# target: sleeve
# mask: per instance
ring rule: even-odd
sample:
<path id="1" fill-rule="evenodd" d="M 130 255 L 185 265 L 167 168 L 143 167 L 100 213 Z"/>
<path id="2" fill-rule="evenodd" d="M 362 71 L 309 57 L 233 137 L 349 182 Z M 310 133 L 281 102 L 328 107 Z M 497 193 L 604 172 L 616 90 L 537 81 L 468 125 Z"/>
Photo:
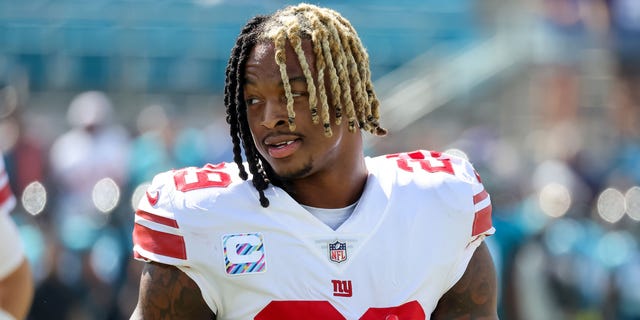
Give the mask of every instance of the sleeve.
<path id="1" fill-rule="evenodd" d="M 469 161 L 461 158 L 452 157 L 451 160 L 456 176 L 462 180 L 468 187 L 470 191 L 459 193 L 465 197 L 471 197 L 472 201 L 468 199 L 459 199 L 459 201 L 470 204 L 470 212 L 464 214 L 465 219 L 470 227 L 467 232 L 466 245 L 462 250 L 452 271 L 450 285 L 453 286 L 463 275 L 477 247 L 483 242 L 486 237 L 496 233 L 492 223 L 492 206 L 489 194 L 482 184 L 482 179 Z"/>
<path id="2" fill-rule="evenodd" d="M 467 162 L 467 169 L 473 176 L 470 183 L 472 188 L 473 197 L 474 215 L 472 229 L 471 233 L 472 241 L 496 233 L 492 223 L 492 206 L 490 196 L 482 183 L 480 176 L 471 165 L 471 164 Z"/>
<path id="3" fill-rule="evenodd" d="M 435 152 L 421 151 L 430 155 L 440 165 L 431 167 L 434 169 L 442 168 L 438 171 L 452 172 L 454 177 L 448 181 L 456 185 L 446 190 L 453 190 L 452 195 L 451 202 L 463 204 L 461 207 L 462 213 L 461 218 L 467 221 L 471 220 L 471 227 L 468 233 L 468 246 L 479 240 L 481 241 L 485 237 L 493 234 L 495 230 L 492 224 L 492 208 L 490 196 L 483 184 L 480 176 L 472 165 L 468 160 L 455 156 Z"/>
<path id="4" fill-rule="evenodd" d="M 185 238 L 175 214 L 180 209 L 175 206 L 174 196 L 175 190 L 172 172 L 165 172 L 155 176 L 151 184 L 141 198 L 135 214 L 133 233 L 133 254 L 135 259 L 146 261 L 151 261 L 178 266 L 186 266 L 188 262 Z"/>

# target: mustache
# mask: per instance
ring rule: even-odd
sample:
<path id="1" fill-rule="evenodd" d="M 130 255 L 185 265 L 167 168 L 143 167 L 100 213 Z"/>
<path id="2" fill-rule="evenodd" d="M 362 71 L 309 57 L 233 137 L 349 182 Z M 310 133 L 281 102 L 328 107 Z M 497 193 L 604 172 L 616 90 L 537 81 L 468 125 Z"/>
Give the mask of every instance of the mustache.
<path id="1" fill-rule="evenodd" d="M 271 132 L 264 136 L 261 140 L 264 144 L 268 139 L 277 139 L 283 137 L 290 138 L 294 137 L 295 138 L 300 139 L 304 138 L 304 135 L 295 132 L 279 130 L 280 131 Z"/>

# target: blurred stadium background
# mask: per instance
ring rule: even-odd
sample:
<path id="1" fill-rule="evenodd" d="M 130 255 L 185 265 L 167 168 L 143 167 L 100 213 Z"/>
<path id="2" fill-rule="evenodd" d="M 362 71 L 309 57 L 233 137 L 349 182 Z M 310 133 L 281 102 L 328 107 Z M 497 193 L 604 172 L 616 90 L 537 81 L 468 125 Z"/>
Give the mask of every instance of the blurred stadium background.
<path id="1" fill-rule="evenodd" d="M 500 274 L 500 319 L 640 319 L 640 62 L 640 0 L 395 0 L 314 1 L 338 10 L 352 22 L 369 51 L 376 88 L 382 101 L 382 124 L 392 132 L 385 139 L 367 139 L 367 154 L 407 151 L 419 148 L 445 151 L 467 157 L 475 164 L 492 196 L 497 234 L 488 240 Z M 235 38 L 244 22 L 254 14 L 270 12 L 289 2 L 270 0 L 93 0 L 0 0 L 0 147 L 4 152 L 14 192 L 22 200 L 13 215 L 20 228 L 38 285 L 30 319 L 127 319 L 136 302 L 141 263 L 131 260 L 132 205 L 153 174 L 172 168 L 230 159 L 222 96 L 224 69 Z"/>

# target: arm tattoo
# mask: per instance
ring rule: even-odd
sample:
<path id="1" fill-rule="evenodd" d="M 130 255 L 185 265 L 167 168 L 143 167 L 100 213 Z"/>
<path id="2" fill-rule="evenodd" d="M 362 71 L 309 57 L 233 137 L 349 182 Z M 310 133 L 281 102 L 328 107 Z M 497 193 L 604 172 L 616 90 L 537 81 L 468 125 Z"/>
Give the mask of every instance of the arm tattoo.
<path id="1" fill-rule="evenodd" d="M 196 283 L 183 272 L 175 267 L 156 263 L 147 263 L 144 268 L 141 276 L 139 298 L 138 304 L 131 319 L 215 319 L 215 315 L 211 311 L 203 299 L 201 292 Z"/>
<path id="2" fill-rule="evenodd" d="M 497 282 L 495 270 L 491 256 L 484 241 L 476 250 L 463 276 L 440 300 L 430 319 L 439 320 L 497 320 Z"/>

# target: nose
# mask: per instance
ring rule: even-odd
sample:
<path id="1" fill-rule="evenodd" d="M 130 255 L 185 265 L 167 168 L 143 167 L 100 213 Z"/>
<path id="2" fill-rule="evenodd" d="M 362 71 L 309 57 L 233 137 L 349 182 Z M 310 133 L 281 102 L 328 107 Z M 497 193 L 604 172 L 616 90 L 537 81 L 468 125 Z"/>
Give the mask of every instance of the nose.
<path id="1" fill-rule="evenodd" d="M 285 125 L 287 123 L 288 115 L 286 107 L 286 101 L 282 101 L 282 99 L 270 99 L 265 102 L 264 112 L 261 125 L 269 129 L 273 129 L 279 126 Z"/>

